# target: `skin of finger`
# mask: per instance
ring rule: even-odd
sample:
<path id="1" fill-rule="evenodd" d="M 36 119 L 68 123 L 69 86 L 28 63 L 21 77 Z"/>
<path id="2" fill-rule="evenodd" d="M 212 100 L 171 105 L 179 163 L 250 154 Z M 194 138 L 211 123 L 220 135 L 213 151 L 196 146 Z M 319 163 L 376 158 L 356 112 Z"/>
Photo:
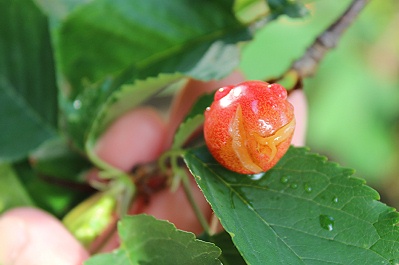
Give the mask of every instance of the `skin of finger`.
<path id="1" fill-rule="evenodd" d="M 214 91 L 219 88 L 225 86 L 239 83 L 245 80 L 244 75 L 238 71 L 233 71 L 230 75 L 223 79 L 219 80 L 214 80 L 207 82 L 191 79 L 187 83 L 182 90 L 177 93 L 172 103 L 169 118 L 168 128 L 168 132 L 166 143 L 167 147 L 171 145 L 174 134 L 179 125 L 182 121 L 198 98 L 205 93 L 209 93 Z"/>
<path id="2" fill-rule="evenodd" d="M 160 220 L 166 220 L 174 224 L 179 229 L 197 234 L 203 233 L 203 229 L 187 199 L 186 194 L 181 186 L 174 192 L 168 189 L 164 189 L 152 195 L 148 201 L 140 197 L 136 199 L 129 211 L 129 215 L 140 214 L 146 214 L 151 215 Z M 202 212 L 205 218 L 209 218 L 212 214 L 211 208 L 207 202 L 193 179 L 191 179 L 191 189 L 195 200 Z M 106 243 L 98 252 L 109 252 L 119 247 L 120 241 L 117 233 L 114 233 Z"/>
<path id="3" fill-rule="evenodd" d="M 179 229 L 192 232 L 196 234 L 203 232 L 203 229 L 196 216 L 187 198 L 183 188 L 180 186 L 174 193 L 168 189 L 165 189 L 153 195 L 150 200 L 149 204 L 144 207 L 143 212 L 147 214 L 152 215 L 161 220 L 167 220 L 171 222 Z M 207 220 L 211 216 L 212 212 L 210 207 L 194 180 L 195 179 L 190 178 L 191 189 L 195 201 Z"/>
<path id="4" fill-rule="evenodd" d="M 154 108 L 146 107 L 141 107 L 128 112 L 123 115 L 112 124 L 100 138 L 95 147 L 95 153 L 103 160 L 111 165 L 124 171 L 129 171 L 137 164 L 149 162 L 154 160 L 160 155 L 163 150 L 166 132 L 166 125 Z"/>
<path id="5" fill-rule="evenodd" d="M 0 264 L 5 265 L 51 265 L 55 264 L 60 265 L 76 265 L 81 264 L 90 256 L 87 252 L 62 224 L 61 222 L 49 214 L 41 210 L 33 208 L 15 208 L 3 214 L 0 218 Z"/>
<path id="6" fill-rule="evenodd" d="M 163 142 L 165 135 L 166 126 L 161 122 L 161 119 L 154 109 L 147 108 L 142 109 L 136 109 L 127 113 L 113 123 L 101 137 L 95 149 L 98 156 L 108 163 L 123 170 L 127 171 L 137 164 L 148 162 L 155 160 L 163 149 Z M 141 212 L 153 215 L 158 218 L 162 219 L 166 219 L 176 224 L 178 228 L 200 233 L 202 229 L 186 198 L 185 193 L 181 187 L 175 192 L 166 189 L 157 193 L 152 196 L 149 204 L 144 207 Z M 210 215 L 210 207 L 194 182 L 193 183 L 193 193 L 201 209 L 205 212 L 206 216 Z M 101 251 L 112 250 L 118 246 L 118 241 L 114 236 Z"/>
<path id="7" fill-rule="evenodd" d="M 308 114 L 308 108 L 306 96 L 303 90 L 293 90 L 288 97 L 288 101 L 294 106 L 294 113 L 296 120 L 296 125 L 292 141 L 293 146 L 305 146 L 306 137 Z"/>

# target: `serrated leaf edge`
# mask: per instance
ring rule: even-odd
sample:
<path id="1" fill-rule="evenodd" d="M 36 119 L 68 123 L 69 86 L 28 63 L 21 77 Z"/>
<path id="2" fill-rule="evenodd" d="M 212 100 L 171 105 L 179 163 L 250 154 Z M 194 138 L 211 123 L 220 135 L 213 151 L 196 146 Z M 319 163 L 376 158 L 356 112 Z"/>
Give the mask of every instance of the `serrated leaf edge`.
<path id="1" fill-rule="evenodd" d="M 386 208 L 385 211 L 381 212 L 376 223 L 373 224 L 373 226 L 383 221 L 389 224 L 389 222 L 394 229 L 395 227 L 398 234 L 398 241 L 399 239 L 399 213 L 392 207 L 388 206 L 380 201 L 380 195 L 376 190 L 365 184 L 366 182 L 364 179 L 357 177 L 351 175 L 356 171 L 353 169 L 340 166 L 338 163 L 330 161 L 327 157 L 319 154 L 310 152 L 310 148 L 306 147 L 295 147 L 291 146 L 290 149 L 294 149 L 298 152 L 303 152 L 303 154 L 314 158 L 318 160 L 325 165 L 341 169 L 348 179 L 357 182 L 353 184 L 358 186 L 364 193 L 364 197 L 374 202 L 379 203 Z M 373 250 L 373 246 L 377 244 L 384 237 L 379 232 L 377 228 L 375 228 L 377 233 L 379 237 L 374 243 L 368 247 L 364 247 L 364 249 L 368 249 L 384 259 L 387 259 L 379 253 Z M 192 175 L 197 179 L 201 180 L 201 176 L 198 176 L 192 172 L 190 168 L 189 169 Z M 234 240 L 235 235 L 232 231 L 227 231 L 231 236 Z M 183 155 L 183 157 L 188 156 L 190 148 Z M 203 161 L 193 155 L 192 156 L 196 159 L 200 160 L 202 164 Z M 245 202 L 244 198 L 243 198 L 237 194 L 237 196 Z M 237 246 L 238 251 L 243 254 L 239 247 Z M 246 262 L 248 262 L 244 255 L 242 255 Z M 213 208 L 208 199 L 205 197 L 208 202 L 211 206 Z M 383 216 L 387 217 L 389 218 L 381 218 Z M 213 171 L 209 167 L 208 170 Z M 229 186 L 226 182 L 226 186 Z M 371 190 L 372 194 L 369 194 Z M 278 163 L 276 166 L 280 165 Z M 220 180 L 224 182 L 221 178 Z M 233 240 L 233 241 L 235 245 L 235 241 Z M 292 252 L 296 255 L 294 251 Z M 284 245 L 285 243 L 283 239 Z M 201 190 L 202 190 L 199 184 Z"/>

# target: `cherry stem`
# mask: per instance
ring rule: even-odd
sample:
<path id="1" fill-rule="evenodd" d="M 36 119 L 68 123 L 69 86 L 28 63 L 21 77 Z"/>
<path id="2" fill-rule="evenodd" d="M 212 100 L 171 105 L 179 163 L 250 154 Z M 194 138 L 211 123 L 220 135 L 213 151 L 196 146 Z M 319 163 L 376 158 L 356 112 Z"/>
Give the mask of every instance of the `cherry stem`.
<path id="1" fill-rule="evenodd" d="M 171 159 L 171 163 L 172 169 L 175 175 L 175 178 L 178 178 L 182 180 L 182 185 L 186 196 L 197 218 L 204 230 L 207 234 L 210 234 L 210 228 L 208 223 L 206 219 L 194 198 L 190 183 L 190 179 L 188 177 L 186 173 L 178 164 L 178 158 L 181 156 L 172 156 Z"/>
<path id="2" fill-rule="evenodd" d="M 192 192 L 189 178 L 188 178 L 186 174 L 185 177 L 182 177 L 182 182 L 185 193 L 188 200 L 193 210 L 205 232 L 205 233 L 210 234 L 210 228 L 208 223 L 201 210 L 195 200 Z"/>
<path id="3" fill-rule="evenodd" d="M 210 231 L 209 235 L 211 235 L 211 236 L 217 233 L 217 229 L 219 224 L 219 220 L 215 213 L 213 213 L 210 226 Z"/>
<path id="4" fill-rule="evenodd" d="M 300 81 L 303 78 L 312 76 L 316 73 L 317 67 L 320 63 L 320 62 L 328 51 L 336 47 L 340 39 L 344 32 L 351 24 L 367 4 L 371 0 L 353 0 L 352 2 L 340 17 L 335 21 L 323 32 L 316 38 L 312 45 L 308 48 L 303 56 L 295 61 L 280 79 L 290 72 L 296 72 Z M 294 88 L 301 88 L 301 86 L 297 86 Z"/>
<path id="5" fill-rule="evenodd" d="M 168 170 L 168 168 L 166 164 L 166 160 L 169 159 L 173 160 L 176 157 L 178 157 L 182 155 L 183 151 L 182 149 L 172 149 L 165 152 L 159 157 L 158 162 L 158 167 L 159 167 L 161 172 L 166 174 Z"/>

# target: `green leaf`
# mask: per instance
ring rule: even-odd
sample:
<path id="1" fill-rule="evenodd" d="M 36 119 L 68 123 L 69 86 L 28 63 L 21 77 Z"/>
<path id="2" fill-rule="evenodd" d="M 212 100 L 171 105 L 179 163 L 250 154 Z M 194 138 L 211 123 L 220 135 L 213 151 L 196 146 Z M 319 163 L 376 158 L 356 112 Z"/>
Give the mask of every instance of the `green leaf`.
<path id="1" fill-rule="evenodd" d="M 154 94 L 161 86 L 148 90 L 144 87 L 139 89 L 134 82 L 132 91 L 121 86 L 133 80 L 147 80 L 151 77 L 171 79 L 177 76 L 188 75 L 203 79 L 220 78 L 226 75 L 237 66 L 239 50 L 236 43 L 250 38 L 246 28 L 237 21 L 231 9 L 232 2 L 228 0 L 210 1 L 202 1 L 199 8 L 189 0 L 167 1 L 156 1 L 99 0 L 84 4 L 76 8 L 69 8 L 68 14 L 55 30 L 55 39 L 57 59 L 61 73 L 61 107 L 66 116 L 68 133 L 72 136 L 76 145 L 82 149 L 89 133 L 90 143 L 97 138 L 117 113 L 109 109 L 110 105 L 119 106 L 118 100 L 123 99 L 123 109 L 132 108 L 142 99 Z M 125 93 L 119 93 L 118 90 L 128 90 L 131 101 L 124 97 Z"/>
<path id="2" fill-rule="evenodd" d="M 185 160 L 210 204 L 246 261 L 251 264 L 388 264 L 399 261 L 399 233 L 397 225 L 399 215 L 393 209 L 377 201 L 379 197 L 378 193 L 364 184 L 363 180 L 351 177 L 353 170 L 342 168 L 315 154 L 311 154 L 305 149 L 291 148 L 275 167 L 265 173 L 254 175 L 242 175 L 229 171 L 221 166 L 214 160 L 205 147 L 186 151 Z"/>
<path id="3" fill-rule="evenodd" d="M 86 158 L 79 154 L 74 149 L 73 151 L 64 138 L 55 138 L 47 141 L 38 148 L 32 153 L 30 154 L 29 159 L 32 162 L 33 168 L 37 173 L 51 177 L 62 179 L 73 182 L 83 182 L 87 181 L 81 176 L 81 173 L 87 170 L 92 166 Z"/>
<path id="4" fill-rule="evenodd" d="M 33 0 L 40 9 L 48 16 L 55 19 L 60 20 L 64 19 L 67 15 L 68 15 L 76 8 L 82 5 L 84 5 L 88 3 L 93 0 Z"/>
<path id="5" fill-rule="evenodd" d="M 183 147 L 183 146 L 193 133 L 197 131 L 204 121 L 204 116 L 201 114 L 199 114 L 195 116 L 186 120 L 182 123 L 180 124 L 178 129 L 174 137 L 172 148 L 173 149 L 177 149 Z"/>
<path id="6" fill-rule="evenodd" d="M 172 147 L 172 149 L 181 148 L 184 144 L 195 131 L 203 124 L 204 118 L 204 112 L 206 108 L 210 106 L 212 102 L 214 97 L 213 93 L 209 94 L 206 94 L 200 97 L 194 105 L 184 120 L 180 125 L 175 135 Z"/>
<path id="7" fill-rule="evenodd" d="M 24 157 L 32 150 L 39 146 L 41 143 L 55 135 L 55 131 L 38 114 L 26 101 L 23 95 L 17 93 L 15 87 L 8 83 L 4 83 L 4 79 L 0 81 L 0 123 L 2 128 L 0 131 L 0 161 L 12 161 L 20 159 Z"/>
<path id="8" fill-rule="evenodd" d="M 26 159 L 13 164 L 12 166 L 19 178 L 25 189 L 36 206 L 58 217 L 64 216 L 69 210 L 88 196 L 94 191 L 88 184 L 61 180 L 63 179 L 39 175 L 35 172 Z"/>
<path id="9" fill-rule="evenodd" d="M 101 107 L 89 136 L 89 141 L 95 141 L 110 124 L 111 122 L 130 109 L 138 105 L 166 87 L 181 79 L 181 74 L 162 74 L 156 77 L 150 77 L 144 80 L 137 80 L 132 84 L 124 84 L 119 90 L 114 92 Z M 83 112 L 81 115 L 84 116 Z"/>
<path id="10" fill-rule="evenodd" d="M 234 10 L 238 19 L 245 23 L 250 23 L 267 15 L 270 11 L 267 5 L 265 0 L 236 0 L 234 4 Z"/>
<path id="11" fill-rule="evenodd" d="M 101 82 L 88 88 L 79 95 L 75 100 L 71 101 L 66 98 L 64 94 L 61 94 L 60 99 L 60 104 L 63 114 L 63 119 L 65 119 L 65 129 L 69 137 L 74 140 L 75 146 L 83 150 L 89 132 L 95 119 L 103 106 L 112 93 L 120 88 L 121 84 L 118 78 L 109 77 Z"/>
<path id="12" fill-rule="evenodd" d="M 112 253 L 96 255 L 84 263 L 85 265 L 120 264 L 190 264 L 194 265 L 213 264 L 222 264 L 218 259 L 221 250 L 213 244 L 196 239 L 194 234 L 176 229 L 174 225 L 166 221 L 158 220 L 151 216 L 145 215 L 136 215 L 134 216 L 128 216 L 124 218 L 119 222 L 118 229 L 122 242 L 120 248 Z"/>
<path id="13" fill-rule="evenodd" d="M 200 238 L 206 241 L 214 243 L 217 246 L 222 250 L 222 254 L 219 258 L 223 264 L 224 265 L 245 265 L 247 264 L 233 243 L 231 237 L 227 232 L 223 231 L 223 232 L 211 236 L 207 235 L 204 235 Z"/>
<path id="14" fill-rule="evenodd" d="M 267 22 L 280 16 L 281 15 L 286 15 L 293 18 L 299 18 L 305 16 L 309 13 L 304 4 L 315 0 L 248 0 L 236 0 L 234 4 L 234 10 L 237 16 L 242 22 L 247 23 L 253 23 L 258 20 L 266 20 L 263 22 Z M 261 23 L 263 27 L 265 23 Z"/>
<path id="15" fill-rule="evenodd" d="M 55 135 L 54 127 L 57 123 L 57 94 L 53 61 L 47 22 L 46 18 L 30 0 L 18 0 L 12 1 L 0 0 L 0 122 L 1 126 L 0 137 L 0 160 L 9 161 L 23 158 L 32 150 L 45 140 Z"/>
<path id="16" fill-rule="evenodd" d="M 305 6 L 300 2 L 304 2 L 303 1 L 293 0 L 266 0 L 272 13 L 275 17 L 277 17 L 281 15 L 286 15 L 293 18 L 299 18 L 308 15 L 308 11 Z"/>
<path id="17" fill-rule="evenodd" d="M 16 173 L 10 165 L 5 163 L 0 163 L 0 179 L 2 184 L 0 186 L 0 213 L 12 208 L 20 206 L 32 206 L 33 202 L 19 180 L 19 179 Z"/>
<path id="18" fill-rule="evenodd" d="M 75 98 L 87 83 L 93 83 L 103 79 L 107 76 L 123 72 L 130 78 L 136 78 L 143 79 L 149 76 L 155 76 L 161 73 L 171 73 L 180 72 L 201 79 L 221 78 L 226 75 L 237 66 L 239 53 L 236 43 L 250 38 L 247 28 L 237 21 L 232 11 L 233 0 L 210 0 L 195 2 L 188 0 L 163 1 L 155 0 L 141 0 L 137 1 L 117 0 L 96 0 L 75 9 L 68 15 L 58 30 L 57 39 L 57 53 L 62 73 L 71 87 L 66 85 L 70 90 L 69 98 Z"/>
<path id="19" fill-rule="evenodd" d="M 212 103 L 214 99 L 214 93 L 208 93 L 210 94 L 205 94 L 198 98 L 198 99 L 191 109 L 190 111 L 185 118 L 185 121 L 198 115 L 204 115 L 204 113 L 207 107 L 209 107 Z"/>
<path id="20" fill-rule="evenodd" d="M 94 147 L 98 138 L 110 124 L 114 120 L 125 112 L 143 102 L 167 86 L 177 81 L 181 78 L 180 74 L 167 75 L 162 74 L 155 78 L 151 77 L 144 80 L 137 80 L 132 84 L 125 84 L 108 97 L 103 96 L 101 90 L 99 94 L 94 91 L 87 91 L 90 93 L 85 93 L 82 98 L 71 104 L 78 104 L 78 108 L 70 107 L 69 117 L 71 117 L 69 126 L 73 131 L 72 135 L 79 141 L 85 140 L 86 133 L 88 136 L 85 144 L 87 152 L 92 161 L 104 168 L 109 167 L 94 154 Z"/>

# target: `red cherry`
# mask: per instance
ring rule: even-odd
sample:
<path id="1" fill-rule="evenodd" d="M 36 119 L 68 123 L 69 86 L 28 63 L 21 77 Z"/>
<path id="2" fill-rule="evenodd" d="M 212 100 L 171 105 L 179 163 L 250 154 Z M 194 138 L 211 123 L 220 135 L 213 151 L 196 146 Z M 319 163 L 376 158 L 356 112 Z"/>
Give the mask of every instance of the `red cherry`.
<path id="1" fill-rule="evenodd" d="M 213 103 L 205 112 L 204 135 L 209 151 L 220 164 L 233 171 L 244 174 L 253 174 L 267 171 L 276 164 L 288 149 L 294 132 L 295 122 L 293 106 L 287 100 L 287 92 L 280 84 L 270 84 L 260 81 L 247 81 L 234 86 L 221 87 L 215 94 Z"/>

